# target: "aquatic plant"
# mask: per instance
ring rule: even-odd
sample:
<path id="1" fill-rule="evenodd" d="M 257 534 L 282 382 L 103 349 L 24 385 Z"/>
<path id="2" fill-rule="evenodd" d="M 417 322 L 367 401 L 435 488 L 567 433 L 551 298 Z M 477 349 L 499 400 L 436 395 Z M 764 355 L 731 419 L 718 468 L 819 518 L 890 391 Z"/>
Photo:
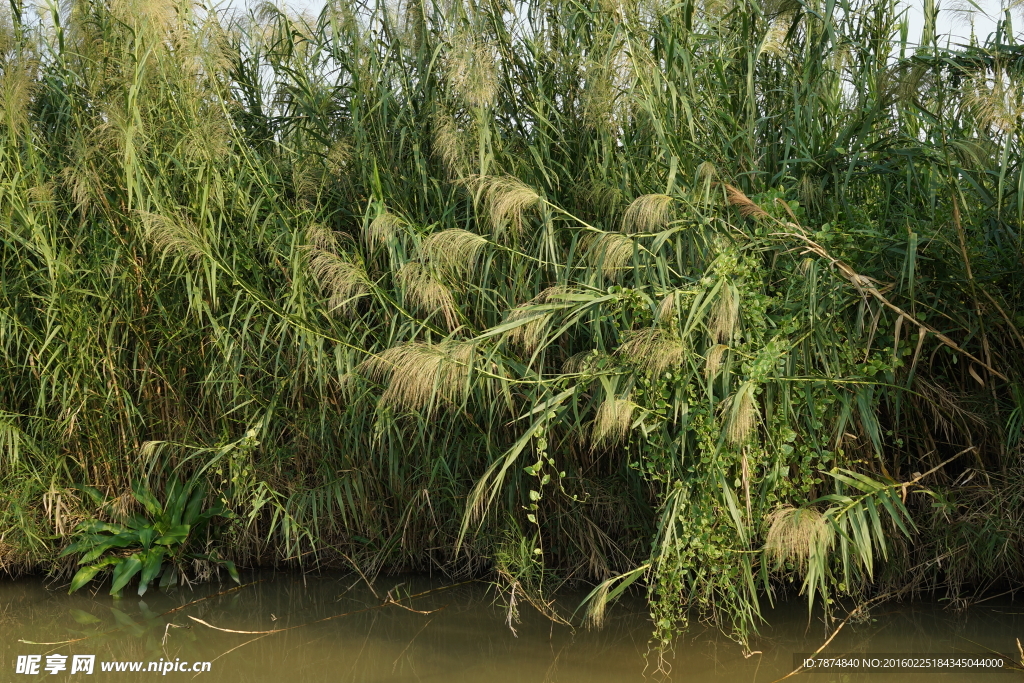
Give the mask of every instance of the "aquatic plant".
<path id="1" fill-rule="evenodd" d="M 433 567 L 456 575 L 494 571 L 518 589 L 547 594 L 565 581 L 594 583 L 593 620 L 626 584 L 647 588 L 659 647 L 696 614 L 745 641 L 755 632 L 764 600 L 791 589 L 823 607 L 897 591 L 929 590 L 958 602 L 1022 577 L 1024 498 L 1021 488 L 1022 261 L 1021 50 L 1008 18 L 985 41 L 949 47 L 935 34 L 935 3 L 926 3 L 924 36 L 914 45 L 904 13 L 890 0 L 659 3 L 640 1 L 333 2 L 315 19 L 265 4 L 236 15 L 188 3 L 76 0 L 31 11 L 15 0 L 0 26 L 0 561 L 7 570 L 66 567 L 56 560 L 82 519 L 100 518 L 99 506 L 76 481 L 123 502 L 128 518 L 146 507 L 129 489 L 140 480 L 159 490 L 173 476 L 205 484 L 204 510 L 222 503 L 239 516 L 224 538 L 224 558 L 248 564 L 354 565 L 363 573 Z"/>
<path id="2" fill-rule="evenodd" d="M 159 579 L 160 588 L 168 588 L 177 584 L 186 560 L 201 561 L 225 568 L 235 582 L 240 582 L 234 563 L 221 557 L 219 548 L 206 549 L 202 552 L 196 552 L 197 543 L 210 544 L 207 532 L 214 518 L 232 519 L 232 513 L 221 505 L 204 510 L 205 485 L 193 481 L 185 484 L 175 477 L 170 477 L 163 505 L 141 481 L 132 482 L 132 496 L 145 509 L 146 515 L 133 515 L 122 524 L 94 519 L 82 521 L 71 534 L 74 541 L 59 556 L 79 555 L 78 564 L 84 566 L 72 577 L 69 592 L 73 593 L 86 585 L 102 572 L 111 571 L 110 594 L 119 597 L 123 589 L 138 575 L 138 596 L 145 595 L 151 582 Z M 102 509 L 111 507 L 112 501 L 106 500 L 94 487 L 79 486 Z"/>

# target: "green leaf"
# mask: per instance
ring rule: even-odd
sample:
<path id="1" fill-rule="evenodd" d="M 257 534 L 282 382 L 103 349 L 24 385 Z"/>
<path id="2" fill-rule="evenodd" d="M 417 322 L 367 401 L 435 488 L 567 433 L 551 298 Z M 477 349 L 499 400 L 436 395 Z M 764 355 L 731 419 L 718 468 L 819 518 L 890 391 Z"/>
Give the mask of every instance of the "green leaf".
<path id="1" fill-rule="evenodd" d="M 623 574 L 613 577 L 604 581 L 592 590 L 583 600 L 578 607 L 577 611 L 590 603 L 589 611 L 593 614 L 597 610 L 603 610 L 603 606 L 613 601 L 646 572 L 651 567 L 650 562 Z M 610 587 L 617 583 L 615 587 Z"/>
<path id="2" fill-rule="evenodd" d="M 904 522 L 904 517 L 913 524 L 902 502 L 897 496 L 895 491 L 889 490 L 879 497 L 880 501 L 890 516 L 893 521 L 905 536 L 909 537 L 911 534 Z"/>
<path id="3" fill-rule="evenodd" d="M 139 530 L 138 535 L 138 539 L 143 548 L 149 549 L 153 542 L 157 530 L 151 526 Z"/>
<path id="4" fill-rule="evenodd" d="M 88 520 L 78 525 L 76 532 L 81 534 L 90 533 L 98 533 L 102 532 L 119 533 L 127 530 L 125 526 L 118 524 L 103 522 L 96 520 Z"/>
<path id="5" fill-rule="evenodd" d="M 132 531 L 125 531 L 109 538 L 109 542 L 111 546 L 123 548 L 135 544 L 139 544 L 139 537 L 138 532 Z"/>
<path id="6" fill-rule="evenodd" d="M 58 556 L 60 558 L 67 556 L 71 554 L 84 551 L 88 548 L 92 547 L 93 543 L 86 539 L 82 539 L 70 545 L 61 552 Z"/>
<path id="7" fill-rule="evenodd" d="M 165 515 L 172 526 L 182 524 L 181 518 L 184 512 L 188 499 L 190 489 L 182 484 L 179 478 L 175 476 L 168 481 L 166 496 L 166 506 Z"/>
<path id="8" fill-rule="evenodd" d="M 865 475 L 854 471 L 842 468 L 836 468 L 836 470 L 831 472 L 825 472 L 830 476 L 851 486 L 866 493 L 874 492 L 892 484 L 883 483 Z"/>
<path id="9" fill-rule="evenodd" d="M 90 625 L 98 623 L 101 623 L 101 619 L 89 613 L 79 609 L 71 609 L 70 613 L 76 622 L 83 625 Z"/>
<path id="10" fill-rule="evenodd" d="M 164 534 L 153 542 L 158 545 L 170 546 L 183 544 L 188 536 L 191 526 L 187 524 L 182 524 L 170 529 Z"/>
<path id="11" fill-rule="evenodd" d="M 90 566 L 81 568 L 73 577 L 69 588 L 69 594 L 75 592 L 90 582 L 104 567 L 100 565 L 92 565 Z"/>
<path id="12" fill-rule="evenodd" d="M 162 575 L 159 586 L 163 591 L 177 583 L 177 566 L 173 563 L 168 564 Z"/>
<path id="13" fill-rule="evenodd" d="M 142 563 L 136 554 L 126 558 L 122 558 L 120 562 L 114 567 L 113 578 L 110 594 L 116 596 L 120 596 L 120 592 L 129 582 L 142 568 Z"/>
<path id="14" fill-rule="evenodd" d="M 617 577 L 621 580 L 618 586 L 610 591 L 606 598 L 610 601 L 615 599 L 621 594 L 633 583 L 640 578 L 650 565 L 644 565 Z"/>
<path id="15" fill-rule="evenodd" d="M 133 495 L 136 499 L 151 515 L 156 516 L 162 514 L 163 508 L 153 494 L 144 484 L 142 480 L 135 480 L 132 484 L 132 491 Z"/>
<path id="16" fill-rule="evenodd" d="M 865 506 L 869 517 L 874 535 L 873 539 L 875 543 L 881 551 L 883 558 L 887 558 L 887 548 L 885 542 L 885 538 L 880 519 L 877 510 L 877 500 L 873 497 L 869 497 Z"/>
<path id="17" fill-rule="evenodd" d="M 228 519 L 234 519 L 235 517 L 234 513 L 222 505 L 218 505 L 205 511 L 198 515 L 190 522 L 193 526 L 197 526 L 202 523 L 207 522 L 214 517 L 222 517 Z"/>
<path id="18" fill-rule="evenodd" d="M 724 476 L 719 474 L 719 486 L 727 505 L 733 525 L 737 532 L 741 542 L 746 543 L 747 536 L 746 531 L 746 526 L 743 521 L 742 516 L 735 495 L 730 487 Z"/>
<path id="19" fill-rule="evenodd" d="M 232 561 L 228 560 L 219 560 L 219 564 L 221 564 L 228 571 L 229 575 L 236 583 L 240 583 L 240 578 L 237 569 L 235 565 Z"/>
<path id="20" fill-rule="evenodd" d="M 205 496 L 205 487 L 198 483 L 192 491 L 191 496 L 181 519 L 182 523 L 190 525 L 195 523 L 200 514 L 201 507 Z"/>
<path id="21" fill-rule="evenodd" d="M 144 596 L 149 584 L 160 572 L 167 550 L 163 548 L 156 548 L 147 552 L 142 560 L 142 567 L 138 592 L 139 597 Z"/>
<path id="22" fill-rule="evenodd" d="M 132 515 L 126 522 L 127 527 L 133 530 L 139 530 L 153 525 L 152 520 L 140 515 Z"/>
<path id="23" fill-rule="evenodd" d="M 101 556 L 105 552 L 114 545 L 108 542 L 99 545 L 95 547 L 87 553 L 79 560 L 78 564 L 84 564 L 92 562 Z"/>
<path id="24" fill-rule="evenodd" d="M 99 506 L 104 504 L 105 498 L 96 488 L 82 484 L 72 484 L 71 488 L 78 490 L 84 493 L 92 500 L 95 505 Z"/>

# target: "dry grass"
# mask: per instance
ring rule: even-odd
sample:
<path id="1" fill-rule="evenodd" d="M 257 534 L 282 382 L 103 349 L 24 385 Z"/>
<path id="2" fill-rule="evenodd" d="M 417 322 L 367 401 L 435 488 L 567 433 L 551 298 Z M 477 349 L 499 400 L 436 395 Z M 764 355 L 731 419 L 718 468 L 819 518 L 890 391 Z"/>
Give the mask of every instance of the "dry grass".
<path id="1" fill-rule="evenodd" d="M 515 236 L 522 236 L 524 228 L 524 216 L 527 211 L 541 206 L 541 199 L 537 192 L 517 178 L 506 176 L 472 176 L 466 181 L 476 197 L 482 197 L 487 213 L 491 229 L 496 237 L 500 237 L 509 231 Z"/>
<path id="2" fill-rule="evenodd" d="M 310 274 L 328 298 L 328 309 L 330 313 L 350 312 L 354 309 L 359 299 L 367 295 L 369 288 L 369 279 L 361 263 L 344 253 L 338 253 L 337 239 L 330 230 L 318 225 L 313 225 L 307 231 Z"/>
<path id="3" fill-rule="evenodd" d="M 715 378 L 721 370 L 723 356 L 730 348 L 724 344 L 714 344 L 708 351 L 705 358 L 704 376 L 709 379 Z"/>
<path id="4" fill-rule="evenodd" d="M 726 184 L 727 202 L 739 210 L 741 216 L 745 218 L 752 218 L 757 219 L 770 217 L 768 213 L 754 202 L 747 197 L 742 191 L 732 185 Z"/>
<path id="5" fill-rule="evenodd" d="M 475 271 L 480 257 L 488 243 L 486 238 L 463 229 L 454 228 L 430 234 L 423 241 L 420 248 L 421 258 L 449 277 L 455 279 L 469 276 Z"/>
<path id="6" fill-rule="evenodd" d="M 459 93 L 468 106 L 476 108 L 489 107 L 494 104 L 498 91 L 498 75 L 497 48 L 489 44 L 478 35 L 471 33 L 463 33 L 455 36 L 451 43 L 451 49 L 448 53 L 448 76 L 455 91 Z"/>
<path id="7" fill-rule="evenodd" d="M 1021 88 L 1019 80 L 1007 74 L 994 77 L 985 77 L 970 79 L 964 86 L 966 105 L 972 109 L 974 117 L 985 125 L 989 126 L 1002 133 L 1012 133 L 1020 127 L 1021 119 L 1024 114 L 1024 89 Z"/>
<path id="8" fill-rule="evenodd" d="M 785 556 L 802 563 L 824 539 L 797 513 L 769 513 L 839 491 L 854 502 L 820 509 L 866 532 L 846 547 L 852 555 L 889 547 L 897 582 L 904 562 L 936 567 L 946 540 L 972 549 L 929 573 L 944 585 L 1019 580 L 1019 513 L 1001 473 L 1014 471 L 1024 401 L 1003 378 L 1023 377 L 1014 315 L 1023 309 L 1013 231 L 1022 221 L 1019 79 L 1005 43 L 941 54 L 898 45 L 901 18 L 891 4 L 857 0 L 832 12 L 789 14 L 784 2 L 757 10 L 729 0 L 698 1 L 689 27 L 671 2 L 520 3 L 332 3 L 318 20 L 263 5 L 237 21 L 178 2 L 72 2 L 62 14 L 63 40 L 47 22 L 20 29 L 0 18 L 0 515 L 2 541 L 41 566 L 52 567 L 74 514 L 128 515 L 129 497 L 106 510 L 67 511 L 71 484 L 85 482 L 119 496 L 133 479 L 198 474 L 252 523 L 231 540 L 239 562 L 353 563 L 361 568 L 484 572 L 508 533 L 523 553 L 508 571 L 596 582 L 644 565 L 657 643 L 669 643 L 691 607 L 744 641 L 758 622 L 757 568 Z M 934 466 L 943 450 L 975 446 L 977 452 L 914 484 L 949 488 L 950 506 L 913 508 L 945 519 L 902 545 L 882 543 L 904 532 L 864 521 L 869 499 L 899 503 L 898 483 L 878 483 L 851 450 L 823 451 L 853 431 L 896 481 Z M 807 585 L 856 600 L 871 591 L 870 561 L 846 564 L 833 546 Z M 252 428 L 260 443 L 245 454 L 245 485 L 215 472 Z M 535 479 L 522 469 L 538 450 L 549 481 L 535 511 L 521 505 Z M 934 322 L 908 347 L 891 323 L 926 310 Z M 957 483 L 985 482 L 988 508 Z M 699 47 L 664 68 L 668 45 Z M 143 458 L 138 445 L 148 441 L 178 444 Z M 867 479 L 821 477 L 833 463 Z M 998 554 L 970 540 L 1009 538 Z M 945 241 L 954 222 L 964 235 L 959 250 Z"/>
<path id="9" fill-rule="evenodd" d="M 514 308 L 507 314 L 504 320 L 504 324 L 527 321 L 514 327 L 502 336 L 505 341 L 527 353 L 533 353 L 546 340 L 550 330 L 550 326 L 555 317 L 555 312 L 551 310 L 537 309 L 539 305 L 561 301 L 572 290 L 556 286 L 545 290 L 532 300 Z"/>
<path id="10" fill-rule="evenodd" d="M 629 333 L 625 336 L 617 353 L 635 363 L 648 375 L 659 376 L 667 371 L 680 365 L 688 357 L 689 348 L 671 332 L 662 327 L 653 327 Z"/>
<path id="11" fill-rule="evenodd" d="M 734 395 L 722 403 L 722 411 L 724 416 L 726 436 L 729 442 L 735 445 L 741 445 L 749 441 L 752 437 L 759 418 L 760 412 L 754 394 L 755 387 L 752 383 L 747 382 L 739 386 Z"/>
<path id="12" fill-rule="evenodd" d="M 433 412 L 443 405 L 451 406 L 461 403 L 469 387 L 468 381 L 475 357 L 475 345 L 471 342 L 447 342 L 436 345 L 409 343 L 387 349 L 379 357 L 365 360 L 358 369 L 367 377 L 376 381 L 386 382 L 387 386 L 381 397 L 382 404 L 412 412 Z"/>
<path id="13" fill-rule="evenodd" d="M 709 332 L 712 340 L 720 344 L 729 344 L 738 330 L 740 318 L 740 295 L 736 286 L 731 283 L 723 283 L 714 306 L 709 323 Z"/>
<path id="14" fill-rule="evenodd" d="M 468 175 L 468 165 L 466 147 L 469 141 L 452 116 L 445 112 L 439 112 L 434 119 L 432 129 L 432 155 L 442 163 L 446 170 L 449 179 L 459 179 Z"/>
<path id="15" fill-rule="evenodd" d="M 657 232 L 666 226 L 672 215 L 673 197 L 662 194 L 648 194 L 636 198 L 624 212 L 621 227 L 622 232 L 629 233 Z"/>
<path id="16" fill-rule="evenodd" d="M 593 448 L 612 446 L 621 443 L 628 433 L 632 422 L 633 414 L 637 406 L 628 396 L 624 397 L 609 396 L 599 407 L 592 426 L 591 435 L 591 441 Z"/>
<path id="17" fill-rule="evenodd" d="M 765 552 L 778 565 L 790 560 L 805 572 L 811 557 L 824 557 L 831 549 L 835 540 L 835 534 L 832 526 L 824 515 L 813 508 L 801 507 L 780 507 L 768 515 L 765 520 L 767 530 L 765 538 Z"/>
<path id="18" fill-rule="evenodd" d="M 605 278 L 613 281 L 618 280 L 629 267 L 633 257 L 635 247 L 634 242 L 630 237 L 617 233 L 604 233 L 590 239 L 587 249 L 592 264 L 600 269 Z"/>
<path id="19" fill-rule="evenodd" d="M 384 211 L 367 224 L 363 232 L 364 243 L 372 250 L 389 244 L 394 241 L 406 226 L 406 222 L 391 212 Z"/>
<path id="20" fill-rule="evenodd" d="M 402 288 L 404 300 L 411 308 L 427 316 L 432 316 L 440 312 L 448 329 L 453 331 L 458 325 L 458 314 L 454 298 L 449 287 L 431 272 L 430 268 L 417 261 L 410 261 L 403 265 L 396 276 Z"/>

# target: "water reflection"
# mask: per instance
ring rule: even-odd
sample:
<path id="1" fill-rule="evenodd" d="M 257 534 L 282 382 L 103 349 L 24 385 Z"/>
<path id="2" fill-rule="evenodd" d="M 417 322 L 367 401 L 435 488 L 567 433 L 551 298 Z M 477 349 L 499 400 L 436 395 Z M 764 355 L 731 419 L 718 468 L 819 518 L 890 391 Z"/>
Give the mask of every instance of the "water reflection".
<path id="1" fill-rule="evenodd" d="M 101 662 L 175 662 L 211 661 L 211 673 L 169 671 L 170 680 L 206 680 L 230 683 L 381 682 L 428 681 L 506 683 L 520 682 L 605 683 L 644 680 L 650 627 L 642 600 L 628 600 L 611 609 L 607 625 L 599 631 L 557 626 L 525 608 L 515 636 L 505 624 L 505 613 L 484 584 L 472 583 L 439 590 L 383 607 L 384 595 L 414 595 L 444 585 L 418 576 L 379 581 L 374 592 L 353 577 L 286 575 L 258 576 L 251 585 L 219 595 L 227 586 L 206 586 L 164 594 L 148 594 L 144 600 L 81 593 L 70 596 L 35 579 L 0 582 L 0 680 L 32 680 L 14 673 L 18 656 L 95 654 L 97 663 L 93 676 L 41 673 L 49 680 L 88 681 L 127 681 L 156 675 L 101 671 Z M 869 622 L 847 625 L 830 646 L 828 652 L 904 653 L 1017 652 L 1016 637 L 1024 637 L 1024 608 L 986 604 L 960 615 L 927 604 L 877 608 Z M 803 603 L 793 603 L 774 610 L 752 657 L 744 658 L 738 646 L 711 630 L 694 629 L 679 643 L 671 663 L 674 681 L 743 681 L 769 683 L 791 671 L 793 653 L 817 650 L 825 635 L 821 621 L 808 619 Z M 1021 674 L 802 674 L 787 680 L 834 681 L 977 681 L 1021 680 Z M 581 595 L 566 595 L 565 605 L 576 605 Z"/>

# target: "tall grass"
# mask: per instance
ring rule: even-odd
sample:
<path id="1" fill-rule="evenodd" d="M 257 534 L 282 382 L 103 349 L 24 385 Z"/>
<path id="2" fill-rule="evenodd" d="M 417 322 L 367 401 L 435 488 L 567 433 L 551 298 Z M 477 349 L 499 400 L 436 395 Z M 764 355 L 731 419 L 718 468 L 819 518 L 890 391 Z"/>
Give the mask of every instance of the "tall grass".
<path id="1" fill-rule="evenodd" d="M 97 514 L 71 485 L 93 485 L 131 511 L 130 481 L 199 474 L 240 517 L 226 545 L 241 564 L 356 565 L 362 572 L 435 568 L 461 575 L 491 568 L 535 597 L 567 580 L 601 583 L 590 606 L 595 620 L 624 586 L 642 578 L 649 592 L 657 642 L 667 645 L 690 614 L 708 618 L 743 641 L 758 627 L 762 603 L 792 584 L 820 605 L 890 590 L 933 590 L 959 600 L 1020 578 L 1024 501 L 1020 492 L 1024 174 L 1021 167 L 1022 53 L 1008 18 L 984 44 L 942 48 L 930 13 L 920 46 L 891 0 L 707 2 L 333 2 L 315 19 L 265 4 L 236 16 L 185 3 L 75 0 L 32 13 L 13 1 L 0 34 L 0 561 L 8 569 L 68 569 L 55 559 L 77 521 Z"/>

